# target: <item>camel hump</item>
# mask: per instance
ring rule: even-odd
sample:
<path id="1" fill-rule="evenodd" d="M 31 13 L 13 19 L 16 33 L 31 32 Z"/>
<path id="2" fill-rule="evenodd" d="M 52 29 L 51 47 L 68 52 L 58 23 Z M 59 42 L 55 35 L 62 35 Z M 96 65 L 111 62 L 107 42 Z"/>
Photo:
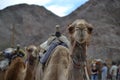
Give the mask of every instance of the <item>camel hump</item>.
<path id="1" fill-rule="evenodd" d="M 64 46 L 60 45 L 56 47 L 55 50 L 55 51 L 62 52 L 69 52 L 68 48 Z"/>
<path id="2" fill-rule="evenodd" d="M 60 45 L 56 47 L 54 52 L 53 55 L 57 55 L 59 54 L 59 57 L 64 56 L 66 56 L 70 53 L 68 48 L 64 46 Z M 54 54 L 54 53 L 55 53 L 56 54 Z"/>
<path id="3" fill-rule="evenodd" d="M 68 48 L 67 48 L 63 46 L 60 45 L 58 46 L 54 49 L 53 53 L 49 59 L 51 59 L 47 62 L 45 70 L 45 74 L 43 80 L 50 80 L 48 79 L 55 80 L 67 80 L 66 77 L 68 73 L 67 74 L 67 70 L 69 67 L 70 57 Z M 54 75 L 56 76 L 53 76 Z M 66 79 L 63 79 L 64 78 Z"/>
<path id="4" fill-rule="evenodd" d="M 64 57 L 69 58 L 70 57 L 69 54 L 70 53 L 68 48 L 67 48 L 64 46 L 60 45 L 56 47 L 52 55 L 51 56 L 50 62 L 55 63 L 57 64 L 61 62 L 61 61 Z"/>

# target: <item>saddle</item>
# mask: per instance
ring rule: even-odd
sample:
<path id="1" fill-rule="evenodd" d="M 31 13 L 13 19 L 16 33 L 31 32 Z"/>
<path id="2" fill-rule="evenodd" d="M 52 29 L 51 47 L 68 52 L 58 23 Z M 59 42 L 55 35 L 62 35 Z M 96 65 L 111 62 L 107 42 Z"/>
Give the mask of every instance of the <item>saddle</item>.
<path id="1" fill-rule="evenodd" d="M 9 60 L 6 58 L 0 61 L 0 70 L 2 71 L 6 70 L 9 65 Z"/>
<path id="2" fill-rule="evenodd" d="M 51 46 L 47 49 L 49 50 L 46 50 L 46 51 L 42 57 L 40 58 L 40 62 L 43 64 L 45 64 L 50 56 L 52 55 L 52 53 L 57 46 L 61 45 L 67 47 L 68 47 L 65 43 L 60 41 L 58 42 L 53 41 L 50 45 Z"/>
<path id="3" fill-rule="evenodd" d="M 13 59 L 17 57 L 24 57 L 25 56 L 24 51 L 23 53 L 20 49 L 20 51 L 14 51 L 12 55 L 11 54 L 11 59 Z"/>
<path id="4" fill-rule="evenodd" d="M 12 48 L 8 48 L 3 51 L 3 56 L 6 58 L 10 59 L 12 54 L 12 52 L 15 50 Z"/>

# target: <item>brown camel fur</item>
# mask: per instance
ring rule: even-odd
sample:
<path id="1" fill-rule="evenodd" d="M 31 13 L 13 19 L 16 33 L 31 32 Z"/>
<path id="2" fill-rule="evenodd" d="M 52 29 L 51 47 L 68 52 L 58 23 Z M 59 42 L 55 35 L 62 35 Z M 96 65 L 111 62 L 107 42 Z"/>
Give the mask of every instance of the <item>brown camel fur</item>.
<path id="1" fill-rule="evenodd" d="M 86 61 L 86 50 L 89 44 L 90 40 L 90 38 L 92 31 L 93 28 L 92 28 L 91 24 L 87 23 L 85 20 L 79 19 L 73 22 L 73 23 L 69 25 L 68 29 L 71 41 L 71 46 L 70 50 L 62 46 L 60 46 L 56 47 L 51 57 L 49 62 L 48 63 L 48 64 L 45 69 L 43 80 L 89 80 L 89 79 L 86 66 L 87 62 Z"/>
<path id="2" fill-rule="evenodd" d="M 27 66 L 25 64 L 22 58 L 20 57 L 16 57 L 11 63 L 5 74 L 5 79 L 3 80 L 24 80 L 24 79 L 26 75 Z"/>
<path id="3" fill-rule="evenodd" d="M 38 62 L 38 54 L 37 47 L 33 45 L 31 45 L 26 48 L 27 58 L 27 64 L 28 62 L 27 66 L 27 70 L 25 80 L 35 80 L 35 74 L 36 76 L 35 72 L 36 74 L 36 70 Z"/>

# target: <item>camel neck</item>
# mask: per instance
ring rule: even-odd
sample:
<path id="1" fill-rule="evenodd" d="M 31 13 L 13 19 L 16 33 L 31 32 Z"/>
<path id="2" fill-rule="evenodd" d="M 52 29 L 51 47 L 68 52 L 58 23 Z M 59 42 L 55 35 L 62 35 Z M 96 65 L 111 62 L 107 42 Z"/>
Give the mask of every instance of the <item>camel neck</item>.
<path id="1" fill-rule="evenodd" d="M 72 75 L 74 79 L 75 80 L 84 80 L 84 77 L 83 77 L 85 74 L 84 69 L 86 58 L 86 44 L 80 44 L 76 42 L 73 46 L 72 44 L 72 52 L 71 50 L 72 54 L 71 52 L 72 56 L 72 60 L 73 64 L 72 62 L 73 67 L 72 69 L 74 71 L 72 73 L 74 74 Z M 81 75 L 81 76 L 80 77 L 80 75 Z"/>
<path id="2" fill-rule="evenodd" d="M 85 61 L 86 57 L 86 43 L 80 44 L 77 42 L 76 42 L 72 45 L 72 46 L 71 50 L 72 49 L 71 53 L 72 57 L 78 60 L 79 61 Z"/>

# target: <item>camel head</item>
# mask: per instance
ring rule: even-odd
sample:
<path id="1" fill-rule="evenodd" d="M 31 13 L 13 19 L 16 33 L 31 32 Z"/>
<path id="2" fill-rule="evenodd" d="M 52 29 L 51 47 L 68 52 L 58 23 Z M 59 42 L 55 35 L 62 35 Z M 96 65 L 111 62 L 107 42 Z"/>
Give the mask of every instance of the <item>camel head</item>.
<path id="1" fill-rule="evenodd" d="M 28 55 L 32 55 L 34 57 L 38 57 L 38 50 L 36 46 L 35 45 L 31 45 L 27 47 L 26 50 L 28 54 Z"/>
<path id="2" fill-rule="evenodd" d="M 85 21 L 86 20 L 80 19 L 75 20 L 72 24 L 69 25 L 68 30 L 69 33 L 71 38 L 71 43 L 74 41 L 76 41 L 81 44 L 84 43 L 90 44 L 89 43 L 89 42 L 92 31 L 93 28 L 92 25 Z"/>

